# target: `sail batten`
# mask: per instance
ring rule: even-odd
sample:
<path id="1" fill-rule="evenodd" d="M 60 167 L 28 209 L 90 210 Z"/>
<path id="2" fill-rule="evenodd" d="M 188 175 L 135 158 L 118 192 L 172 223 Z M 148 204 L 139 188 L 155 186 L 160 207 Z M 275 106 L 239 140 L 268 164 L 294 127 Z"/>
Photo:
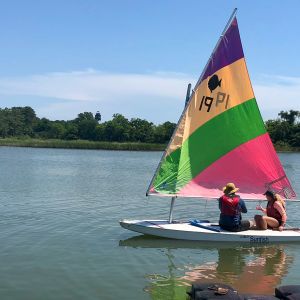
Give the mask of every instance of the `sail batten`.
<path id="1" fill-rule="evenodd" d="M 279 193 L 286 198 L 292 198 L 296 197 L 277 155 L 267 132 L 258 107 L 247 69 L 236 17 L 234 17 L 219 41 L 207 64 L 183 113 L 147 192 L 151 195 L 217 198 L 221 195 L 223 186 L 228 182 L 233 182 L 240 187 L 240 194 L 246 199 L 261 199 L 263 193 L 267 188 Z"/>

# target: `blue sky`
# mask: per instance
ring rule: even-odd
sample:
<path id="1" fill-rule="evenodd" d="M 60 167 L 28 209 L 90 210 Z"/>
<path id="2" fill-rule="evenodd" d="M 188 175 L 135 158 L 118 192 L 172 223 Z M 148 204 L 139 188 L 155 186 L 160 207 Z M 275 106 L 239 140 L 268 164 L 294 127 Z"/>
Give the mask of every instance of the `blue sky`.
<path id="1" fill-rule="evenodd" d="M 105 121 L 110 119 L 113 113 L 121 113 L 128 117 L 142 117 L 157 123 L 168 120 L 176 122 L 183 107 L 187 84 L 196 82 L 208 58 L 234 7 L 238 8 L 238 21 L 246 58 L 255 93 L 264 119 L 275 118 L 280 110 L 293 109 L 300 109 L 298 97 L 300 90 L 300 47 L 298 38 L 300 34 L 299 1 L 249 1 L 151 0 L 112 0 L 108 1 L 94 0 L 11 1 L 1 1 L 0 22 L 0 107 L 22 106 L 29 105 L 35 109 L 39 117 L 46 117 L 52 119 L 74 119 L 79 112 L 100 110 Z"/>

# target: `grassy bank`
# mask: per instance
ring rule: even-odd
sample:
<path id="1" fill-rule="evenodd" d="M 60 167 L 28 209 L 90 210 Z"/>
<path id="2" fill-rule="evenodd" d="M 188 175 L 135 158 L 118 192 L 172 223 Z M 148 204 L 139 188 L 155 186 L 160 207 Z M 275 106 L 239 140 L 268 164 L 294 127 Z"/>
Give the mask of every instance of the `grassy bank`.
<path id="1" fill-rule="evenodd" d="M 277 152 L 300 152 L 300 148 L 298 147 L 293 147 L 286 143 L 282 142 L 278 142 L 274 145 Z"/>
<path id="2" fill-rule="evenodd" d="M 77 149 L 92 149 L 115 150 L 120 150 L 143 151 L 161 151 L 165 149 L 166 145 L 164 144 L 139 143 L 129 142 L 124 143 L 112 142 L 102 142 L 82 140 L 71 140 L 45 139 L 34 139 L 28 138 L 24 139 L 10 138 L 6 138 L 4 139 L 0 139 L 0 146 L 10 146 L 23 147 L 46 148 L 54 148 Z"/>
<path id="3" fill-rule="evenodd" d="M 28 138 L 24 139 L 20 138 L 9 138 L 1 139 L 0 137 L 0 146 L 32 147 L 37 148 L 54 148 L 77 149 L 92 149 L 115 150 L 145 151 L 163 151 L 167 145 L 163 144 L 143 143 L 126 142 L 122 143 L 114 142 L 86 141 L 88 140 L 70 140 L 48 139 L 34 139 Z M 277 152 L 300 152 L 300 148 L 294 147 L 284 143 L 279 143 L 274 145 Z"/>

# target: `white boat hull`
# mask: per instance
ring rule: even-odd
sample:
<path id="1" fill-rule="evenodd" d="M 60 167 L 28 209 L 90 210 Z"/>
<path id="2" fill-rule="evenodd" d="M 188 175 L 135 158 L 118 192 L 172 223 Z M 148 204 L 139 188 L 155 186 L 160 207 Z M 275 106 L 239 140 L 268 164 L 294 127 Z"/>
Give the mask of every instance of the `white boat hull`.
<path id="1" fill-rule="evenodd" d="M 165 220 L 123 220 L 119 222 L 123 228 L 143 234 L 167 238 L 173 239 L 197 241 L 226 242 L 237 242 L 261 244 L 280 242 L 300 242 L 300 230 L 285 230 L 281 232 L 270 230 L 259 231 L 261 230 L 250 230 L 239 232 L 231 232 L 223 230 L 214 224 L 208 223 L 201 223 L 201 225 L 208 228 L 202 228 L 191 225 L 189 222 L 175 222 L 170 224 Z M 212 230 L 220 230 L 218 232 Z"/>

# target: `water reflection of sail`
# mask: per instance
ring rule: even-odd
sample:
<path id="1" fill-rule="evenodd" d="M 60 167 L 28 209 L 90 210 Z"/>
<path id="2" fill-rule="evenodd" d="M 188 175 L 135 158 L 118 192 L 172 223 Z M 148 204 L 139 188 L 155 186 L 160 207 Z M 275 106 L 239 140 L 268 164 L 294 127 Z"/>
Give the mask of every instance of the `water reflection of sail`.
<path id="1" fill-rule="evenodd" d="M 275 287 L 281 284 L 282 278 L 288 274 L 289 266 L 292 264 L 293 258 L 285 253 L 285 245 L 251 246 L 253 245 L 244 246 L 229 244 L 222 245 L 218 243 L 213 244 L 193 243 L 186 241 L 179 241 L 142 236 L 138 236 L 124 241 L 120 241 L 120 246 L 126 246 L 138 248 L 147 248 L 168 249 L 164 252 L 168 259 L 168 275 L 145 276 L 150 282 L 147 290 L 153 299 L 176 299 L 183 296 L 186 290 L 186 285 L 190 285 L 195 282 L 223 282 L 231 285 L 240 292 L 245 293 L 273 294 Z M 210 261 L 198 264 L 196 255 L 196 262 L 192 261 L 185 265 L 176 264 L 176 249 L 197 249 L 215 254 L 215 257 L 209 259 Z"/>
<path id="2" fill-rule="evenodd" d="M 215 281 L 223 282 L 231 285 L 239 291 L 245 293 L 271 294 L 274 292 L 274 288 L 280 284 L 283 278 L 288 272 L 288 268 L 292 262 L 292 257 L 286 255 L 283 244 L 279 246 L 273 245 L 271 246 L 256 247 L 222 248 L 218 249 L 218 260 L 213 266 L 210 264 L 206 264 L 192 268 L 184 273 L 186 274 L 182 278 L 191 282 L 198 281 L 204 282 L 212 279 Z"/>
<path id="3" fill-rule="evenodd" d="M 246 264 L 242 271 L 238 280 L 234 283 L 237 289 L 243 289 L 244 292 L 252 292 L 263 294 L 272 294 L 274 291 L 274 287 L 278 286 L 281 282 L 283 277 L 288 274 L 288 268 L 292 261 L 292 257 L 286 255 L 283 247 L 274 246 L 270 247 L 254 248 L 254 250 L 259 250 L 258 254 L 257 252 L 252 254 L 260 256 L 251 261 Z"/>

